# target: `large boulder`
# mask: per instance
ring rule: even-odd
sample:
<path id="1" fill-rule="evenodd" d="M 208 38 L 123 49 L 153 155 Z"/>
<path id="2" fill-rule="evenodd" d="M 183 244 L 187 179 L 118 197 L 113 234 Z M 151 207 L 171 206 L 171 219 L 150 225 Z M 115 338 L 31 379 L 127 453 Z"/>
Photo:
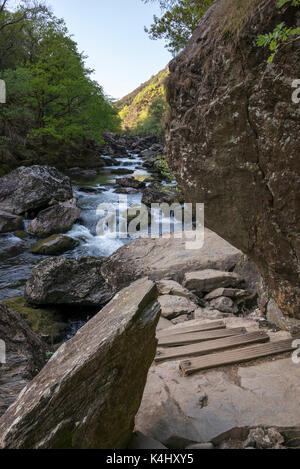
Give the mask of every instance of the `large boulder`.
<path id="1" fill-rule="evenodd" d="M 190 232 L 183 233 L 181 239 L 174 237 L 172 234 L 169 239 L 162 237 L 158 239 L 149 238 L 145 239 L 138 239 L 131 243 L 122 247 L 103 262 L 101 270 L 103 276 L 115 291 L 117 291 L 128 285 L 134 280 L 142 277 L 146 275 L 153 280 L 171 279 L 181 283 L 186 272 L 192 272 L 198 270 L 212 269 L 231 270 L 240 260 L 242 253 L 214 233 L 209 230 L 205 230 L 205 237 L 204 246 L 200 249 L 187 249 L 186 240 L 191 236 Z"/>
<path id="2" fill-rule="evenodd" d="M 154 358 L 157 343 L 155 333 L 160 311 L 157 301 L 157 293 L 155 285 L 147 279 L 141 279 L 121 292 L 98 314 L 81 329 L 76 336 L 61 347 L 0 420 L 0 448 L 33 449 L 123 449 L 127 447 L 131 439 L 134 426 L 134 420 L 141 402 L 149 368 Z"/>
<path id="3" fill-rule="evenodd" d="M 66 305 L 98 307 L 105 304 L 111 299 L 112 295 L 111 289 L 104 279 L 101 274 L 101 267 L 103 262 L 103 258 L 98 258 L 88 257 L 75 260 L 71 260 L 64 257 L 56 257 L 43 260 L 36 265 L 33 269 L 30 277 L 25 286 L 25 297 L 30 304 L 39 305 L 49 305 L 62 304 Z"/>
<path id="4" fill-rule="evenodd" d="M 24 227 L 24 223 L 22 217 L 17 216 L 11 213 L 0 210 L 0 233 L 5 233 L 17 230 L 22 230 Z"/>
<path id="5" fill-rule="evenodd" d="M 72 189 L 70 179 L 56 169 L 48 166 L 33 166 L 31 167 L 21 167 L 0 178 L 0 209 L 12 213 L 19 215 L 32 210 L 44 209 L 53 200 L 60 202 L 65 201 L 72 198 Z"/>
<path id="6" fill-rule="evenodd" d="M 77 206 L 76 199 L 71 199 L 71 200 L 57 204 L 40 212 L 34 220 L 30 223 L 28 230 L 32 233 L 40 237 L 46 237 L 58 233 L 64 233 L 70 230 L 75 222 L 80 218 L 81 210 Z"/>
<path id="7" fill-rule="evenodd" d="M 300 317 L 300 277 L 300 162 L 299 155 L 300 133 L 299 104 L 292 101 L 292 82 L 300 76 L 300 41 L 290 41 L 277 54 L 272 64 L 268 64 L 269 49 L 259 48 L 256 41 L 258 35 L 273 31 L 274 27 L 284 22 L 289 26 L 297 25 L 299 9 L 288 5 L 278 9 L 275 1 L 244 1 L 246 8 L 240 8 L 240 0 L 218 0 L 201 20 L 197 29 L 185 50 L 171 62 L 167 90 L 167 99 L 171 107 L 167 139 L 167 158 L 184 193 L 186 202 L 205 203 L 206 223 L 208 227 L 248 255 L 257 265 L 269 289 L 270 294 L 285 314 Z"/>
<path id="8" fill-rule="evenodd" d="M 0 352 L 2 349 L 1 344 L 5 343 L 5 357 L 0 356 L 0 415 L 2 415 L 10 405 L 14 402 L 21 391 L 40 370 L 46 361 L 47 347 L 42 341 L 28 326 L 15 311 L 0 303 L 0 342 Z"/>

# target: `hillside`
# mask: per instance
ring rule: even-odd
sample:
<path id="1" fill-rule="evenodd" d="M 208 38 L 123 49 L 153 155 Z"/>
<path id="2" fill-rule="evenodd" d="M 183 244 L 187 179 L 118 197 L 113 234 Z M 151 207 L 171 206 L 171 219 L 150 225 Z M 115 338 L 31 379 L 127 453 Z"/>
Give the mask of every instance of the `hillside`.
<path id="1" fill-rule="evenodd" d="M 151 125 L 155 127 L 154 133 L 159 133 L 159 129 L 157 128 L 158 120 L 160 125 L 165 109 L 165 97 L 164 82 L 169 73 L 168 65 L 167 67 L 151 78 L 146 82 L 142 84 L 135 90 L 118 101 L 115 105 L 119 112 L 119 116 L 121 117 L 123 129 L 135 133 L 146 133 L 146 131 Z"/>

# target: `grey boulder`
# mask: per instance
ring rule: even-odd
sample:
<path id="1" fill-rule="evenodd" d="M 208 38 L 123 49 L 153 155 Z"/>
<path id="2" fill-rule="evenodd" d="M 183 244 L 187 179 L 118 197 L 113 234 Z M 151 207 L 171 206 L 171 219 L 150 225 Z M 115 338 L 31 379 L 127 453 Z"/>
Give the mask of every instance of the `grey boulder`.
<path id="1" fill-rule="evenodd" d="M 141 402 L 149 368 L 154 358 L 157 344 L 155 331 L 159 315 L 159 306 L 156 300 L 157 294 L 155 285 L 147 279 L 142 279 L 121 292 L 101 311 L 82 328 L 74 338 L 63 344 L 39 374 L 23 391 L 17 400 L 0 420 L 0 448 L 29 449 L 124 449 L 128 447 L 134 428 L 134 420 Z"/>
<path id="2" fill-rule="evenodd" d="M 211 291 L 221 287 L 234 287 L 241 283 L 242 279 L 236 274 L 229 272 L 225 272 L 209 269 L 196 272 L 190 272 L 185 274 L 183 286 L 199 295 L 201 295 L 206 292 L 211 292 Z"/>
<path id="3" fill-rule="evenodd" d="M 71 199 L 71 200 L 57 204 L 40 212 L 37 216 L 31 223 L 28 229 L 31 233 L 36 235 L 39 237 L 46 237 L 55 234 L 60 233 L 64 233 L 70 230 L 75 222 L 79 219 L 81 212 L 76 203 L 76 199 Z"/>
<path id="4" fill-rule="evenodd" d="M 69 304 L 76 306 L 100 306 L 106 304 L 112 297 L 112 293 L 110 288 L 102 277 L 101 272 L 102 258 L 87 257 L 76 260 L 71 260 L 64 257 L 56 257 L 43 260 L 36 265 L 33 269 L 30 277 L 25 286 L 25 297 L 30 304 L 39 305 Z"/>
<path id="5" fill-rule="evenodd" d="M 210 307 L 217 310 L 221 311 L 221 312 L 234 314 L 238 313 L 238 308 L 234 303 L 231 298 L 227 297 L 220 297 L 215 299 L 210 302 Z"/>
<path id="6" fill-rule="evenodd" d="M 241 252 L 236 249 L 210 230 L 206 229 L 204 246 L 200 249 L 196 247 L 195 249 L 187 249 L 187 243 L 192 233 L 188 232 L 182 233 L 182 238 L 176 238 L 172 234 L 169 239 L 161 237 L 157 239 L 150 238 L 146 239 L 140 238 L 122 247 L 108 258 L 104 263 L 101 270 L 104 277 L 113 288 L 114 291 L 118 291 L 122 288 L 130 284 L 133 280 L 146 276 L 156 281 L 168 278 L 180 283 L 184 280 L 184 273 L 189 272 L 201 271 L 205 269 L 230 270 L 238 263 L 242 255 Z"/>
<path id="7" fill-rule="evenodd" d="M 28 211 L 41 209 L 46 207 L 53 200 L 61 202 L 72 198 L 72 189 L 70 179 L 56 169 L 48 166 L 33 166 L 29 167 L 21 167 L 0 178 L 0 209 L 15 214 L 20 215 Z"/>
<path id="8" fill-rule="evenodd" d="M 24 227 L 24 223 L 22 217 L 14 215 L 14 214 L 0 210 L 0 233 L 4 233 L 11 232 L 17 230 L 22 230 Z"/>

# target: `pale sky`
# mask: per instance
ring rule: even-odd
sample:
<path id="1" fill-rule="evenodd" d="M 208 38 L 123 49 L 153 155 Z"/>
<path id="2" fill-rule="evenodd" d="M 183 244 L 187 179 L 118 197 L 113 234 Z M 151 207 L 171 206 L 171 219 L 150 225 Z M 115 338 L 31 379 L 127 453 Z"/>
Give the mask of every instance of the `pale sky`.
<path id="1" fill-rule="evenodd" d="M 164 41 L 152 41 L 144 31 L 144 26 L 149 26 L 152 22 L 153 14 L 160 15 L 160 10 L 157 4 L 145 4 L 140 0 L 46 0 L 47 4 L 52 7 L 54 14 L 65 19 L 68 29 L 77 43 L 80 51 L 84 51 L 88 55 L 87 66 L 95 70 L 94 78 L 103 86 L 106 93 L 116 99 L 123 97 L 166 66 L 171 59 L 171 55 L 164 47 Z"/>

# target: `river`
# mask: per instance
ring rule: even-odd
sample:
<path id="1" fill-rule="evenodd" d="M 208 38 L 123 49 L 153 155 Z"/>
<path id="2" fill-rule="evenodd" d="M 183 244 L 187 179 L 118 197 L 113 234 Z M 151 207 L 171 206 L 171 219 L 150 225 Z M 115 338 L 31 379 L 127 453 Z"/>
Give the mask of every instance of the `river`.
<path id="1" fill-rule="evenodd" d="M 78 205 L 82 210 L 80 219 L 66 235 L 71 237 L 79 242 L 79 246 L 63 255 L 72 258 L 78 258 L 86 256 L 105 257 L 109 256 L 123 245 L 133 240 L 132 238 L 114 239 L 108 233 L 103 236 L 97 236 L 96 229 L 99 218 L 97 211 L 99 204 L 109 203 L 116 207 L 119 202 L 120 194 L 115 192 L 116 178 L 132 176 L 141 180 L 148 179 L 152 175 L 141 167 L 143 160 L 140 156 L 128 152 L 128 158 L 116 158 L 121 165 L 117 167 L 130 172 L 121 176 L 110 173 L 111 170 L 115 170 L 117 166 L 108 166 L 95 178 L 91 180 L 77 178 L 72 180 L 73 189 L 78 201 Z M 38 239 L 31 236 L 23 241 L 10 233 L 0 235 L 0 300 L 23 296 L 25 283 L 30 276 L 32 268 L 41 260 L 47 257 L 29 253 L 30 245 Z M 142 193 L 127 196 L 128 206 L 141 203 Z M 86 192 L 89 187 L 100 192 Z M 133 170 L 134 174 L 128 174 Z M 26 226 L 31 222 L 28 220 Z"/>

